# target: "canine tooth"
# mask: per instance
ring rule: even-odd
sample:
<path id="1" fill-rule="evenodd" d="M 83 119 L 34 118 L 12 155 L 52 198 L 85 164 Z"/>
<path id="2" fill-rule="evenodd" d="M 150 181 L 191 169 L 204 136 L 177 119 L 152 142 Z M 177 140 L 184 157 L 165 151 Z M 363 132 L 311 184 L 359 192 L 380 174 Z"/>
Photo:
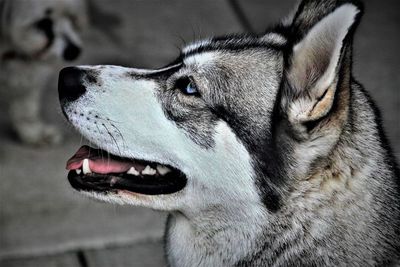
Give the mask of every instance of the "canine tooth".
<path id="1" fill-rule="evenodd" d="M 86 174 L 91 173 L 91 170 L 89 166 L 89 161 L 88 159 L 84 159 L 83 162 L 82 168 L 83 172 L 83 174 Z"/>
<path id="2" fill-rule="evenodd" d="M 151 168 L 148 164 L 142 172 L 143 175 L 154 175 L 156 174 L 156 170 L 152 168 Z"/>
<path id="3" fill-rule="evenodd" d="M 137 176 L 140 174 L 134 167 L 131 167 L 127 172 L 127 174 L 131 174 Z"/>
<path id="4" fill-rule="evenodd" d="M 171 170 L 171 169 L 165 166 L 161 165 L 157 165 L 157 167 L 156 167 L 158 172 L 159 172 L 160 175 L 164 175 L 172 171 Z"/>
<path id="5" fill-rule="evenodd" d="M 81 169 L 76 169 L 76 172 L 78 175 L 81 174 L 82 169 L 81 171 Z"/>

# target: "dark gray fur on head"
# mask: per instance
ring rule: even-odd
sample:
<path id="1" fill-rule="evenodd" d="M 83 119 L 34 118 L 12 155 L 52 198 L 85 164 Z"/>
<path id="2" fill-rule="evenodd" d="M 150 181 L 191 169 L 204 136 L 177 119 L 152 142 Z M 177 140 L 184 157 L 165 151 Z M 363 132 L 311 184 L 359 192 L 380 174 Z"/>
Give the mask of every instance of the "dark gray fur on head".
<path id="1" fill-rule="evenodd" d="M 182 171 L 187 179 L 187 185 L 172 194 L 148 195 L 127 194 L 108 190 L 84 193 L 99 199 L 170 211 L 165 236 L 167 258 L 171 266 L 384 266 L 398 264 L 400 256 L 400 188 L 398 167 L 385 137 L 378 110 L 366 91 L 352 76 L 352 39 L 362 14 L 362 6 L 356 1 L 321 1 L 303 0 L 292 22 L 268 30 L 263 36 L 238 35 L 212 38 L 186 46 L 176 62 L 160 70 L 146 70 L 109 66 L 81 66 L 74 69 L 83 75 L 97 72 L 96 79 L 79 81 L 85 86 L 85 92 L 73 101 L 62 101 L 64 112 L 72 124 L 91 141 L 108 152 L 119 156 L 166 164 Z M 98 131 L 93 125 L 100 122 L 117 131 L 108 135 Z M 197 94 L 188 93 L 185 89 L 190 82 L 196 85 Z M 93 113 L 106 120 L 92 118 Z M 182 78 L 187 82 L 181 87 Z"/>

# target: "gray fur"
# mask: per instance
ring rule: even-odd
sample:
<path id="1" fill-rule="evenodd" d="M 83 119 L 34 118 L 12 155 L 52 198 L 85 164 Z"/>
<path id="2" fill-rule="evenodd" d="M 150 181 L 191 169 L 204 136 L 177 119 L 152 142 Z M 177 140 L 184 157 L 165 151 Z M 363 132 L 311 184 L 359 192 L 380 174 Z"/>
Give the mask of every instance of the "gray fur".
<path id="1" fill-rule="evenodd" d="M 352 38 L 363 8 L 357 3 L 347 2 L 306 0 L 301 3 L 292 25 L 280 26 L 260 37 L 239 36 L 211 39 L 184 48 L 178 64 L 155 71 L 147 71 L 111 66 L 83 66 L 78 68 L 85 73 L 97 73 L 96 81 L 82 81 L 87 91 L 76 100 L 62 103 L 66 116 L 77 129 L 94 143 L 111 153 L 124 157 L 137 158 L 169 164 L 183 171 L 188 179 L 187 186 L 175 194 L 150 196 L 124 192 L 84 192 L 89 195 L 107 201 L 145 206 L 170 212 L 165 235 L 166 256 L 171 266 L 382 266 L 399 264 L 400 255 L 400 189 L 399 172 L 381 126 L 379 113 L 366 92 L 351 76 Z M 118 133 L 111 138 L 87 128 L 93 124 L 77 114 L 91 114 L 110 119 Z M 200 96 L 186 95 L 176 88 L 175 81 L 188 75 L 196 82 Z"/>

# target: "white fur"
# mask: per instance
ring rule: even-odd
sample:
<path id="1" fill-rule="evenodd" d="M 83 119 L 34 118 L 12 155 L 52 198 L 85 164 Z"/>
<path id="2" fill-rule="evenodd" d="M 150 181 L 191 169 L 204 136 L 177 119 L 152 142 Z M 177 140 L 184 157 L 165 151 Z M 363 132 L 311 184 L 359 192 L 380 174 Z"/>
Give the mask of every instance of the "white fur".
<path id="1" fill-rule="evenodd" d="M 300 98 L 292 102 L 289 108 L 289 120 L 303 122 L 309 120 L 310 112 L 317 100 L 329 87 L 334 85 L 337 74 L 343 42 L 348 33 L 350 27 L 352 26 L 359 11 L 354 5 L 349 4 L 345 4 L 327 16 L 314 26 L 310 31 L 293 49 L 293 59 L 292 70 L 289 71 L 289 77 L 293 90 L 308 90 L 312 98 L 304 97 Z M 325 70 L 319 69 L 319 61 L 329 60 L 329 63 Z M 317 77 L 317 81 L 312 86 L 312 88 L 307 88 L 310 84 L 308 83 Z M 328 107 L 325 112 L 330 111 Z M 330 92 L 333 96 L 335 92 Z"/>
<path id="2" fill-rule="evenodd" d="M 294 54 L 300 54 L 305 53 L 304 58 L 308 53 L 317 52 L 310 49 L 318 49 L 318 45 L 331 46 L 328 47 L 330 55 L 330 63 L 323 76 L 318 81 L 316 88 L 324 90 L 333 83 L 335 78 L 340 54 L 342 47 L 343 41 L 354 22 L 356 16 L 359 12 L 359 9 L 353 5 L 349 4 L 345 4 L 337 9 L 332 13 L 315 25 L 312 29 L 302 41 L 294 47 Z M 297 56 L 301 57 L 304 55 L 299 55 Z"/>
<path id="3" fill-rule="evenodd" d="M 230 210 L 217 209 L 209 212 L 205 212 L 200 216 L 187 218 L 181 214 L 176 214 L 170 223 L 169 236 L 169 246 L 170 250 L 166 251 L 171 266 L 180 266 L 184 267 L 199 266 L 232 266 L 241 259 L 247 256 L 249 251 L 254 251 L 257 247 L 254 242 L 263 232 L 267 223 L 267 214 L 263 207 L 256 205 L 243 203 L 243 207 L 230 206 Z M 208 234 L 215 233 L 211 236 Z"/>
<path id="4" fill-rule="evenodd" d="M 187 46 L 183 49 L 182 50 L 183 53 L 190 53 L 190 52 L 195 50 L 203 46 L 205 46 L 211 43 L 211 41 L 206 39 L 207 40 L 202 40 L 191 44 Z"/>
<path id="5" fill-rule="evenodd" d="M 217 53 L 215 52 L 203 52 L 205 53 L 196 54 L 192 56 L 185 58 L 184 63 L 188 65 L 192 65 L 196 67 L 200 67 L 205 65 L 209 65 L 212 64 L 215 60 L 217 56 Z"/>
<path id="6" fill-rule="evenodd" d="M 107 68 L 95 67 L 80 67 L 87 70 L 93 69 L 101 71 L 102 83 L 100 87 L 88 84 L 88 92 L 81 99 L 67 107 L 66 111 L 73 125 L 92 142 L 111 153 L 122 156 L 158 162 L 176 167 L 186 174 L 188 181 L 185 189 L 173 194 L 151 196 L 120 190 L 106 194 L 90 193 L 84 194 L 104 201 L 122 204 L 138 205 L 163 210 L 184 212 L 185 216 L 177 215 L 169 234 L 171 245 L 174 249 L 170 252 L 169 259 L 172 264 L 182 266 L 230 266 L 255 248 L 254 241 L 264 228 L 266 221 L 266 212 L 264 207 L 260 205 L 261 201 L 254 182 L 254 174 L 249 153 L 225 122 L 220 121 L 215 128 L 214 145 L 211 149 L 203 148 L 192 141 L 185 133 L 166 117 L 156 97 L 157 85 L 154 81 L 144 80 L 133 80 L 125 75 L 129 69 L 114 67 Z M 118 128 L 119 132 L 114 134 L 114 138 L 107 137 L 105 133 L 94 132 L 95 127 L 88 122 L 87 117 L 108 129 Z M 212 243 L 208 244 L 206 235 L 210 230 L 214 232 L 223 231 L 213 237 Z M 193 59 L 195 64 L 202 60 L 198 57 Z M 206 260 L 202 255 L 212 252 Z M 227 245 L 217 247 L 215 242 Z M 229 259 L 229 262 L 222 262 L 221 259 Z M 205 236 L 198 236 L 202 232 Z"/>
<path id="7" fill-rule="evenodd" d="M 228 93 L 241 100 L 231 104 L 241 116 L 243 129 L 250 125 L 246 137 L 258 141 L 263 139 L 269 126 L 266 118 L 270 117 L 276 98 L 272 89 L 278 90 L 278 78 L 270 77 L 281 77 L 282 55 L 275 55 L 251 51 L 246 58 L 246 53 L 219 53 L 201 53 L 195 56 L 188 55 L 182 68 L 165 81 L 141 78 L 136 75 L 157 72 L 124 68 L 114 66 L 80 67 L 92 76 L 91 83 L 86 82 L 87 92 L 77 100 L 64 104 L 63 108 L 73 125 L 92 142 L 113 154 L 163 163 L 176 167 L 187 175 L 188 183 L 184 189 L 173 194 L 152 196 L 119 190 L 102 194 L 84 193 L 101 200 L 124 204 L 138 205 L 169 211 L 171 215 L 166 234 L 166 252 L 170 265 L 175 266 L 270 266 L 372 265 L 399 255 L 396 251 L 398 208 L 397 189 L 387 153 L 381 144 L 373 111 L 363 92 L 353 83 L 352 89 L 353 127 L 344 127 L 341 123 L 347 119 L 346 107 L 340 107 L 339 118 L 332 117 L 332 123 L 320 126 L 298 138 L 297 126 L 276 125 L 277 142 L 282 168 L 281 185 L 277 184 L 274 191 L 280 195 L 278 211 L 270 208 L 267 192 L 258 192 L 257 182 L 269 175 L 254 172 L 259 166 L 257 153 L 269 148 L 249 146 L 255 152 L 252 156 L 227 123 L 215 119 L 211 133 L 207 132 L 204 138 L 212 138 L 211 146 L 197 144 L 183 124 L 192 118 L 184 107 L 202 101 L 197 98 L 164 90 L 173 90 L 174 79 L 180 75 L 194 75 L 217 60 L 236 74 L 224 78 L 239 85 Z M 311 30 L 294 50 L 294 70 L 290 70 L 296 90 L 311 90 L 285 99 L 290 119 L 302 117 L 305 107 L 312 107 L 321 95 L 318 86 L 329 87 L 335 76 L 343 40 L 358 11 L 350 5 L 344 5 L 326 17 Z M 184 113 L 184 119 L 170 114 L 165 114 L 164 110 Z M 315 112 L 318 116 L 330 102 L 326 101 Z M 328 91 L 323 100 L 332 100 L 332 91 Z M 202 43 L 189 47 L 186 51 L 196 50 Z M 318 79 L 324 80 L 315 88 L 311 88 Z M 186 98 L 184 103 L 172 102 L 180 98 Z M 173 111 L 168 104 L 179 104 Z M 275 187 L 273 180 L 266 183 Z M 244 94 L 234 94 L 242 89 Z M 259 190 L 268 189 L 262 185 Z"/>
<path id="8" fill-rule="evenodd" d="M 283 36 L 281 34 L 275 33 L 268 33 L 260 38 L 260 40 L 271 43 L 278 45 L 284 45 L 287 41 L 287 39 Z"/>
<path id="9" fill-rule="evenodd" d="M 313 60 L 322 60 L 317 56 L 329 57 L 329 65 L 322 76 L 319 78 L 315 87 L 320 94 L 324 90 L 333 83 L 336 74 L 340 53 L 343 45 L 343 41 L 354 22 L 355 18 L 359 11 L 360 10 L 353 5 L 349 4 L 345 4 L 334 11 L 315 25 L 301 42 L 294 46 L 293 51 L 294 65 L 299 68 L 296 79 L 300 82 L 304 82 L 307 77 L 303 72 L 307 69 L 312 68 Z M 301 85 L 294 87 L 298 89 L 303 89 Z"/>
<path id="10" fill-rule="evenodd" d="M 80 67 L 84 69 L 91 69 L 100 70 L 103 81 L 100 87 L 88 84 L 88 92 L 75 103 L 71 103 L 66 109 L 71 121 L 77 129 L 92 142 L 111 153 L 125 157 L 136 158 L 168 164 L 183 171 L 188 176 L 188 185 L 183 191 L 167 196 L 144 196 L 136 199 L 133 194 L 125 194 L 121 197 L 127 202 L 168 210 L 180 208 L 191 210 L 200 209 L 214 201 L 218 203 L 223 203 L 231 198 L 248 202 L 258 202 L 259 198 L 252 178 L 253 174 L 250 157 L 247 151 L 223 120 L 218 123 L 214 137 L 215 145 L 212 149 L 206 149 L 196 144 L 179 128 L 171 121 L 167 119 L 156 97 L 157 84 L 149 80 L 135 80 L 123 75 L 129 70 L 125 68 L 111 67 L 101 69 L 97 67 Z M 119 132 L 113 132 L 113 139 L 108 135 L 106 131 L 114 131 L 114 127 L 118 128 Z M 205 199 L 201 196 L 215 195 L 214 199 Z M 96 121 L 95 114 L 99 117 Z M 90 117 L 90 122 L 85 118 Z M 200 193 L 205 191 L 209 193 Z"/>

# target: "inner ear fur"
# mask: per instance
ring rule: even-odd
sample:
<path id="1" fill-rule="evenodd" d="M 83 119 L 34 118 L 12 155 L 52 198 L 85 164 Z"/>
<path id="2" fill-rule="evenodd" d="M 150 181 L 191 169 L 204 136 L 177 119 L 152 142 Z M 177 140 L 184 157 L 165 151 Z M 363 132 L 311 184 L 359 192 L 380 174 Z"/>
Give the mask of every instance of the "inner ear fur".
<path id="1" fill-rule="evenodd" d="M 304 25 L 310 29 L 304 34 L 304 29 L 298 29 L 303 36 L 300 40 L 296 40 L 292 47 L 292 51 L 288 61 L 288 66 L 285 77 L 286 80 L 282 104 L 289 120 L 293 124 L 310 124 L 310 122 L 315 122 L 328 115 L 334 105 L 335 98 L 341 96 L 336 91 L 340 88 L 350 88 L 350 79 L 340 79 L 340 73 L 351 73 L 351 61 L 347 60 L 343 60 L 346 54 L 351 56 L 351 47 L 352 37 L 355 28 L 358 23 L 362 8 L 352 3 L 343 3 L 332 10 L 312 26 Z M 301 27 L 301 24 L 295 21 L 292 27 Z M 312 14 L 310 10 L 304 10 L 304 6 L 300 5 L 304 12 Z M 297 14 L 297 17 L 302 17 L 302 14 Z M 323 4 L 324 0 L 319 2 Z M 349 84 L 342 84 L 345 82 Z"/>

